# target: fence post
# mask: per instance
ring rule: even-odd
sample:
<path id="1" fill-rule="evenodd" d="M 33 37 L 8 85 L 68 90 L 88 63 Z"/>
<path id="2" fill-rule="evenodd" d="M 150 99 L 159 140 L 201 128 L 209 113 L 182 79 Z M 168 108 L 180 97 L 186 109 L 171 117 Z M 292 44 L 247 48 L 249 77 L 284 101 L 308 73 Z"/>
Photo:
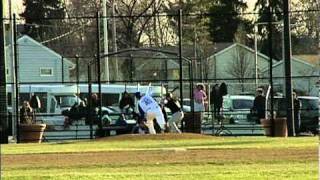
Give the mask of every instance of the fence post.
<path id="1" fill-rule="evenodd" d="M 88 109 L 87 114 L 87 120 L 88 122 L 90 118 L 90 139 L 93 139 L 93 121 L 91 115 L 92 115 L 91 112 L 91 106 L 92 108 L 91 101 L 92 92 L 91 77 L 91 68 L 90 63 L 87 67 L 88 71 L 88 94 L 87 101 L 88 105 L 87 103 L 88 108 L 86 109 Z"/>
<path id="2" fill-rule="evenodd" d="M 98 84 L 99 102 L 99 127 L 101 131 L 102 129 L 102 101 L 101 84 L 101 66 L 100 49 L 100 16 L 98 11 L 96 14 L 96 29 L 97 27 L 96 38 L 97 43 L 96 46 L 97 63 L 98 73 Z"/>
<path id="3" fill-rule="evenodd" d="M 64 58 L 65 57 L 61 56 L 61 75 L 62 83 L 64 83 Z"/>
<path id="4" fill-rule="evenodd" d="M 0 120 L 1 124 L 0 128 L 1 134 L 1 143 L 8 143 L 8 114 L 8 110 L 7 105 L 8 107 L 7 100 L 7 94 L 6 83 L 7 85 L 6 78 L 6 74 L 7 70 L 6 69 L 5 50 L 4 28 L 4 21 L 3 2 L 5 1 L 0 1 L 0 21 L 1 19 L 0 26 Z"/>
<path id="5" fill-rule="evenodd" d="M 290 22 L 290 18 L 289 14 L 290 8 L 289 0 L 284 0 L 283 3 L 284 27 L 283 32 L 284 30 L 284 49 L 285 57 L 284 61 L 285 65 L 285 78 L 286 90 L 287 110 L 287 118 L 288 136 L 295 136 L 294 124 L 293 107 L 292 87 L 291 68 L 291 43 Z"/>
<path id="6" fill-rule="evenodd" d="M 13 29 L 14 34 L 13 39 L 14 37 L 14 55 L 15 73 L 15 79 L 16 77 L 15 84 L 15 93 L 16 97 L 15 99 L 16 119 L 16 127 L 17 143 L 21 142 L 20 141 L 20 131 L 19 133 L 20 124 L 19 117 L 20 119 L 19 112 L 19 104 L 20 100 L 19 91 L 19 64 L 18 57 L 17 36 L 16 16 L 17 15 L 13 14 L 13 25 L 14 31 Z"/>
<path id="7" fill-rule="evenodd" d="M 268 9 L 269 7 L 268 24 L 268 28 L 269 34 L 268 38 L 269 44 L 268 42 L 269 48 L 269 81 L 271 89 L 270 90 L 271 99 L 270 100 L 270 112 L 271 118 L 270 116 L 271 126 L 271 136 L 274 136 L 275 132 L 275 123 L 273 115 L 273 109 L 274 111 L 273 104 L 274 103 L 273 96 L 273 53 L 272 32 L 273 31 L 272 24 L 272 15 L 273 11 L 271 3 L 270 2 Z M 268 107 L 266 106 L 265 108 L 267 109 Z"/>
<path id="8" fill-rule="evenodd" d="M 76 79 L 77 83 L 76 81 L 77 85 L 77 95 L 79 95 L 79 82 L 80 84 L 79 76 L 80 76 L 79 72 L 80 74 L 79 69 L 79 55 L 77 54 L 75 55 L 76 61 Z"/>
<path id="9" fill-rule="evenodd" d="M 179 34 L 179 74 L 180 90 L 180 96 L 181 108 L 183 108 L 183 74 L 182 70 L 183 72 L 182 55 L 182 9 L 180 9 L 179 12 L 179 19 L 178 23 L 179 29 L 178 36 Z M 183 132 L 183 121 L 181 121 L 181 128 Z"/>

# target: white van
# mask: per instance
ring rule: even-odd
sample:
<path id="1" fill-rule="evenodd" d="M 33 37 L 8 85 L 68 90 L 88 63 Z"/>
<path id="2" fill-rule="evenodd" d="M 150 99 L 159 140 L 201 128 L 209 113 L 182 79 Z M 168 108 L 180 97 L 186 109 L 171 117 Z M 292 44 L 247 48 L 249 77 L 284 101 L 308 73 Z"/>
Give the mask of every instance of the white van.
<path id="1" fill-rule="evenodd" d="M 22 84 L 18 86 L 19 96 L 19 108 L 23 101 L 29 101 L 33 95 L 38 96 L 42 107 L 36 110 L 36 120 L 51 125 L 59 124 L 64 123 L 64 118 L 61 113 L 65 109 L 69 108 L 76 103 L 77 103 L 81 100 L 76 95 L 78 91 L 77 86 L 73 85 L 63 85 L 59 84 L 55 85 L 41 84 Z M 11 103 L 12 90 L 11 85 L 7 85 L 9 111 L 11 111 L 12 101 Z"/>
<path id="2" fill-rule="evenodd" d="M 166 95 L 166 90 L 164 87 L 160 86 L 148 86 L 146 85 L 142 86 L 138 84 L 136 86 L 134 85 L 114 84 L 101 84 L 102 105 L 105 106 L 109 106 L 118 107 L 123 92 L 126 91 L 130 94 L 132 95 L 137 92 L 139 91 L 143 94 L 147 92 L 151 92 L 152 96 L 156 99 L 157 99 L 161 98 L 165 93 Z M 81 100 L 82 99 L 88 98 L 89 88 L 88 84 L 80 84 L 79 86 Z M 94 93 L 98 94 L 99 92 L 99 85 L 97 84 L 92 84 L 91 89 L 92 93 Z"/>

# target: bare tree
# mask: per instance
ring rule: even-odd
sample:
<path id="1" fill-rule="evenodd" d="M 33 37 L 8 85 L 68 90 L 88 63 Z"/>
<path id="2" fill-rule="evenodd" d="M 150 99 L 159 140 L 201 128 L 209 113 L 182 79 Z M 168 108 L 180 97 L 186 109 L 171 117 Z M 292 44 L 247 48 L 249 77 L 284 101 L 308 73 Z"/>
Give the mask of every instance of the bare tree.
<path id="1" fill-rule="evenodd" d="M 243 49 L 242 48 L 243 47 L 237 47 L 234 52 L 231 64 L 229 66 L 227 69 L 227 73 L 229 73 L 232 77 L 236 78 L 241 85 L 241 89 L 243 93 L 244 90 L 244 83 L 246 82 L 246 78 L 252 77 L 253 75 L 252 67 L 254 67 L 251 64 L 248 53 Z"/>
<path id="2" fill-rule="evenodd" d="M 117 4 L 118 8 L 117 7 L 118 23 L 118 30 L 117 34 L 118 42 L 118 47 L 122 48 L 141 47 L 144 43 L 142 40 L 143 38 L 148 37 L 147 33 L 148 28 L 150 30 L 152 26 L 152 20 L 161 8 L 163 0 L 119 0 Z M 124 60 L 120 67 L 124 78 L 125 77 L 129 77 L 128 69 L 132 66 L 132 62 L 129 60 Z M 157 39 L 157 34 L 152 32 L 153 36 L 149 36 L 149 38 L 153 40 Z"/>
<path id="3" fill-rule="evenodd" d="M 159 12 L 159 14 L 155 14 L 152 21 L 147 25 L 144 34 L 145 34 L 147 38 L 143 39 L 141 43 L 144 45 L 159 47 L 162 47 L 168 45 L 175 45 L 177 40 L 177 35 L 174 28 L 172 27 L 172 23 L 170 23 L 171 18 L 168 17 L 166 13 L 160 13 L 162 12 L 166 12 L 168 4 L 163 1 L 165 0 L 158 0 L 158 1 L 154 3 L 153 10 L 153 12 Z"/>
<path id="4" fill-rule="evenodd" d="M 161 4 L 162 3 L 158 3 L 158 0 L 141 0 L 143 1 L 135 0 L 130 1 L 126 0 L 119 0 L 117 6 L 118 4 L 118 10 L 117 15 L 121 16 L 117 18 L 121 21 L 120 27 L 118 31 L 119 45 L 124 48 L 133 47 L 139 47 L 141 44 L 141 38 L 146 28 L 152 19 L 152 18 L 158 11 Z"/>

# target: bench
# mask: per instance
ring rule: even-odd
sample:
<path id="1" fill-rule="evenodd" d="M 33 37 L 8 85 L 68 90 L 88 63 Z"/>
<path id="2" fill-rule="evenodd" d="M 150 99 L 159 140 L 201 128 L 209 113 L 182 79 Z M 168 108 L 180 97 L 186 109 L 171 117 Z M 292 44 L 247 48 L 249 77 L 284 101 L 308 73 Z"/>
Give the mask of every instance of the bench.
<path id="1" fill-rule="evenodd" d="M 128 127 L 126 126 L 121 126 L 112 125 L 108 126 L 102 127 L 103 135 L 105 136 L 109 136 L 118 134 L 120 132 L 118 131 L 123 131 L 127 130 Z M 115 131 L 115 134 L 114 133 Z"/>

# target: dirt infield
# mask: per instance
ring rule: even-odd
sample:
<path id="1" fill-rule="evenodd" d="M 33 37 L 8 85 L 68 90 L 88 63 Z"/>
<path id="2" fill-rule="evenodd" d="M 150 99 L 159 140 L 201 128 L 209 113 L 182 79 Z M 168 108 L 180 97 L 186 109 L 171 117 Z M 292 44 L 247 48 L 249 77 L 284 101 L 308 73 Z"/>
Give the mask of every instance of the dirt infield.
<path id="1" fill-rule="evenodd" d="M 172 139 L 176 140 L 183 139 L 211 139 L 215 137 L 208 135 L 206 135 L 190 133 L 176 134 L 178 133 L 163 133 L 165 134 L 146 135 L 132 134 L 128 134 L 115 136 L 111 136 L 102 138 L 98 138 L 97 141 L 102 141 L 106 140 L 108 141 L 113 140 L 117 141 L 122 140 L 131 140 L 129 141 L 136 140 L 159 140 L 168 140 Z"/>
<path id="2" fill-rule="evenodd" d="M 233 161 L 243 162 L 260 161 L 273 161 L 280 157 L 283 159 L 299 161 L 308 161 L 317 159 L 317 150 L 303 149 L 288 149 L 284 151 L 272 150 L 268 151 L 264 151 L 257 149 L 229 149 L 225 150 L 199 150 L 177 151 L 135 151 L 107 152 L 85 153 L 74 153 L 52 154 L 24 155 L 5 155 L 2 162 L 5 167 L 40 167 L 53 166 L 60 167 L 81 166 L 92 165 L 111 164 L 116 165 L 127 164 L 170 163 L 207 162 L 218 163 Z"/>
<path id="3" fill-rule="evenodd" d="M 317 148 L 292 148 L 277 150 L 279 149 L 262 149 L 258 148 L 242 149 L 195 149 L 189 150 L 182 148 L 174 148 L 176 149 L 153 150 L 120 151 L 93 152 L 83 153 L 64 153 L 40 154 L 18 155 L 2 155 L 2 163 L 6 168 L 25 167 L 44 167 L 48 166 L 61 167 L 84 166 L 93 165 L 117 165 L 166 163 L 186 163 L 190 162 L 197 163 L 211 163 L 244 162 L 261 161 L 263 162 L 274 161 L 281 157 L 282 160 L 305 161 L 312 161 L 317 160 L 317 156 L 318 152 Z M 136 135 L 126 135 L 103 138 L 97 139 L 97 141 L 129 140 L 150 139 L 154 140 L 169 139 L 192 139 L 214 138 L 211 136 L 192 134 L 179 135 L 175 134 L 165 134 L 163 135 L 142 136 Z"/>

